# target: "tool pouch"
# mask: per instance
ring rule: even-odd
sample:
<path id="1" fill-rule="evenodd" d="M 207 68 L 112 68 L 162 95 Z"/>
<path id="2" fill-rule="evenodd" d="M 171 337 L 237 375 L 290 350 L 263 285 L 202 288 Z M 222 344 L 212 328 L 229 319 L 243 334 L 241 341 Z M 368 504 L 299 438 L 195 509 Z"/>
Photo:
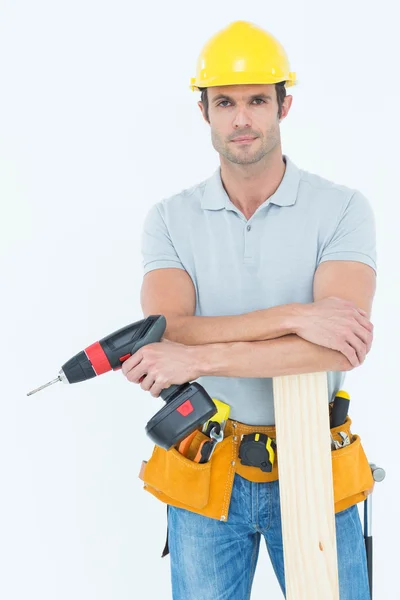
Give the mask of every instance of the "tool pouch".
<path id="1" fill-rule="evenodd" d="M 221 442 L 217 443 L 211 458 L 208 462 L 200 464 L 182 455 L 173 447 L 167 450 L 155 445 L 151 456 L 147 462 L 143 462 L 139 476 L 144 482 L 144 489 L 165 503 L 196 512 L 209 517 L 223 520 L 227 518 L 234 475 L 232 435 L 224 437 Z M 193 441 L 193 445 L 198 447 L 202 440 L 210 440 L 202 431 L 198 431 Z"/>
<path id="2" fill-rule="evenodd" d="M 238 456 L 241 435 L 259 431 L 276 439 L 274 426 L 251 426 L 228 420 L 223 441 L 217 444 L 209 462 L 202 464 L 196 463 L 182 455 L 174 447 L 167 451 L 156 444 L 149 461 L 143 461 L 139 477 L 144 481 L 144 489 L 164 503 L 186 509 L 218 520 L 227 521 L 233 482 L 235 473 L 251 481 L 260 482 L 272 481 L 278 479 L 279 441 L 272 472 L 264 472 L 256 467 L 242 465 Z M 332 437 L 342 443 L 339 431 L 347 433 L 352 441 L 349 445 L 331 451 L 334 494 L 335 512 L 339 512 L 365 499 L 366 493 L 372 489 L 374 483 L 370 467 L 359 436 L 351 433 L 350 428 L 352 421 L 348 416 L 345 423 L 331 430 Z M 203 439 L 210 439 L 199 430 L 194 439 L 194 445 L 198 447 Z"/>
<path id="3" fill-rule="evenodd" d="M 334 494 L 335 512 L 339 512 L 359 502 L 365 500 L 367 493 L 373 488 L 374 482 L 370 466 L 362 445 L 360 435 L 352 434 L 350 429 L 352 421 L 348 415 L 345 423 L 330 430 L 333 438 L 338 441 L 342 441 L 338 431 L 349 434 L 351 444 L 331 451 Z"/>

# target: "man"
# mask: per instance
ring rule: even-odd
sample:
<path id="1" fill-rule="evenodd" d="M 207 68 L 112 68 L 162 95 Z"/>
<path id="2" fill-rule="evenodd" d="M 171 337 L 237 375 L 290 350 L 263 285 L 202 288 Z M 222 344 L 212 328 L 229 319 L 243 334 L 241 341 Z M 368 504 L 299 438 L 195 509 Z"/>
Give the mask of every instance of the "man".
<path id="1" fill-rule="evenodd" d="M 361 365 L 372 345 L 373 329 L 370 317 L 375 288 L 376 264 L 374 215 L 367 199 L 361 193 L 298 168 L 282 151 L 279 123 L 288 115 L 293 99 L 284 89 L 295 83 L 295 74 L 290 71 L 284 50 L 272 35 L 249 23 L 238 21 L 215 35 L 205 46 L 199 58 L 196 78 L 191 89 L 203 91 L 199 107 L 210 128 L 212 143 L 220 158 L 220 166 L 209 179 L 153 206 L 145 220 L 142 240 L 145 274 L 140 298 L 144 315 L 165 314 L 168 323 L 163 341 L 144 347 L 124 363 L 122 369 L 127 378 L 157 397 L 163 388 L 197 379 L 211 396 L 231 405 L 231 418 L 250 425 L 274 425 L 272 376 L 327 371 L 330 401 L 344 382 L 345 372 Z M 168 507 L 169 543 L 174 600 L 196 600 L 210 595 L 221 600 L 242 600 L 249 598 L 262 534 L 281 588 L 285 595 L 283 554 L 278 481 L 255 483 L 235 474 L 227 523 L 173 506 Z M 368 600 L 369 592 L 364 541 L 356 504 L 336 514 L 340 600 Z"/>

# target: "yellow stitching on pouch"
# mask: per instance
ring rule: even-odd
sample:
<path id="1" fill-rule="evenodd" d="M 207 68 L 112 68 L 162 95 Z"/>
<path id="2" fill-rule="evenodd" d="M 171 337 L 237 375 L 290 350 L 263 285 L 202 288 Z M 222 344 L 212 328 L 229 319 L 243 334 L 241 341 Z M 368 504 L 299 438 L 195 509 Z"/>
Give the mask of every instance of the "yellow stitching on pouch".
<path id="1" fill-rule="evenodd" d="M 231 499 L 227 497 L 229 489 L 230 487 L 232 492 L 231 482 L 233 486 L 234 475 L 236 470 L 236 463 L 232 466 L 232 461 L 236 461 L 235 453 L 236 449 L 236 445 L 232 434 L 232 446 L 231 444 L 232 452 L 232 458 L 230 468 L 226 482 L 224 497 L 223 504 L 223 514 L 229 509 L 228 501 Z"/>
<path id="2" fill-rule="evenodd" d="M 230 477 L 230 471 L 228 471 L 228 475 L 226 481 L 224 495 L 223 497 L 222 512 L 224 515 L 226 508 L 226 503 L 227 491 L 229 483 Z M 232 441 L 232 449 L 233 447 L 233 438 Z M 230 465 L 230 469 L 232 469 L 232 465 Z"/>

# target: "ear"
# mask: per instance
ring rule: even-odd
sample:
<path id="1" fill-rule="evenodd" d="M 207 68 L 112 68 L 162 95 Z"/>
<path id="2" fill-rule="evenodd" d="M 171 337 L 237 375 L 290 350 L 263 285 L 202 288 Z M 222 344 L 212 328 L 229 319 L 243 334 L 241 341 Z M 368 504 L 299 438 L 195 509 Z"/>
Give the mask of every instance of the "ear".
<path id="1" fill-rule="evenodd" d="M 203 103 L 201 102 L 203 101 L 198 101 L 198 103 L 197 103 L 201 111 L 203 118 L 206 122 L 208 125 L 209 123 L 206 117 Z"/>
<path id="2" fill-rule="evenodd" d="M 293 98 L 293 96 L 292 95 L 288 95 L 286 96 L 285 96 L 282 107 L 282 115 L 280 121 L 287 117 L 288 114 L 292 104 Z"/>

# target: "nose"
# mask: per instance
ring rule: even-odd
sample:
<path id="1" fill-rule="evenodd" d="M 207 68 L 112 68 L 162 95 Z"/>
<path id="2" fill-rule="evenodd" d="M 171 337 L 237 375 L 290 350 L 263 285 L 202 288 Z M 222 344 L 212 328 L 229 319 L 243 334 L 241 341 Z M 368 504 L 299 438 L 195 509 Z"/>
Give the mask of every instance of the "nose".
<path id="1" fill-rule="evenodd" d="M 234 129 L 251 127 L 252 125 L 251 117 L 245 107 L 241 108 L 237 108 L 237 110 L 233 121 L 233 125 Z"/>

